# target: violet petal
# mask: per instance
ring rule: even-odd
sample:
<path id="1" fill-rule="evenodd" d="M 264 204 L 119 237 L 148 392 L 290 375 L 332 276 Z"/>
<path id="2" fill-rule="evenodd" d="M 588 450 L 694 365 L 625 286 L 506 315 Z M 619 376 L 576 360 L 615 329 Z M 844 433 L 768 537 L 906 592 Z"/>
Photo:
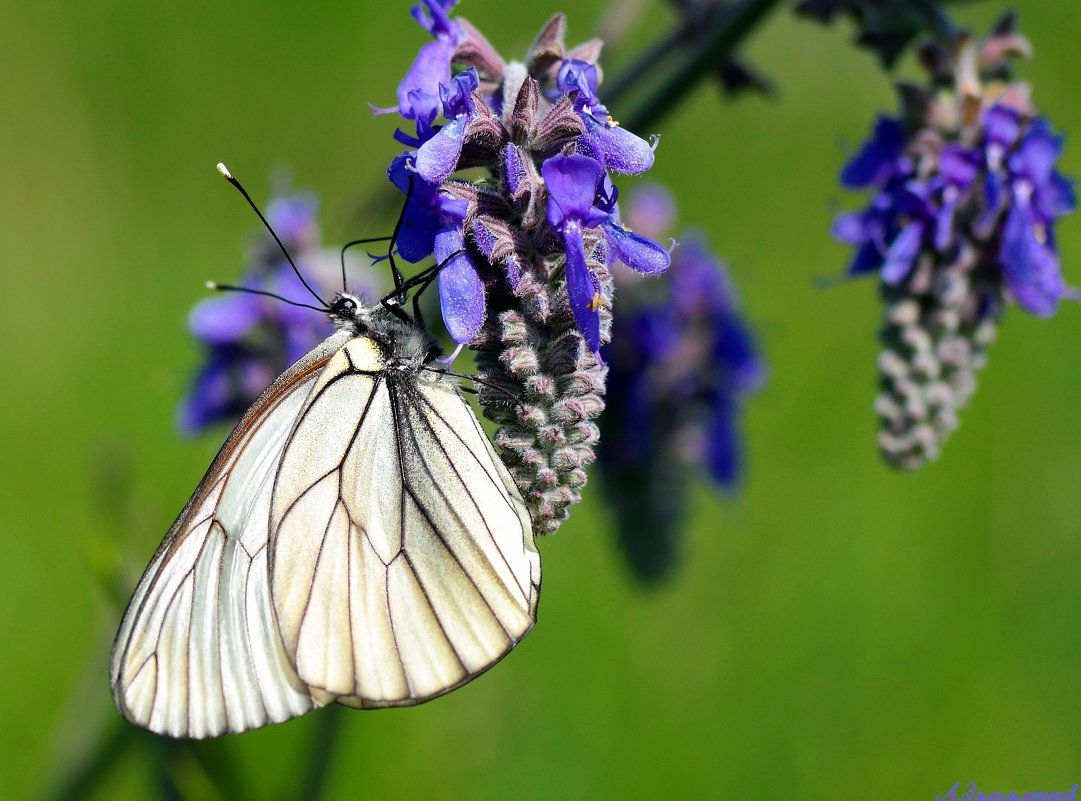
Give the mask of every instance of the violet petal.
<path id="1" fill-rule="evenodd" d="M 1049 177 L 1045 184 L 1035 189 L 1035 204 L 1041 214 L 1049 219 L 1063 215 L 1072 211 L 1076 208 L 1076 199 L 1073 181 L 1054 171 Z"/>
<path id="2" fill-rule="evenodd" d="M 216 297 L 206 298 L 195 305 L 191 310 L 188 317 L 188 326 L 191 333 L 205 342 L 213 344 L 224 344 L 234 342 L 248 334 L 261 318 L 263 302 L 258 296 L 242 293 L 237 293 Z M 244 282 L 246 287 L 251 282 Z"/>
<path id="3" fill-rule="evenodd" d="M 1027 206 L 1015 198 L 1010 207 L 1003 230 L 1000 257 L 1006 282 L 1019 304 L 1029 312 L 1042 317 L 1052 316 L 1063 291 L 1063 284 L 1056 253 L 1038 240 Z"/>
<path id="4" fill-rule="evenodd" d="M 443 265 L 438 274 L 438 286 L 443 320 L 452 339 L 459 344 L 468 343 L 475 337 L 484 321 L 485 313 L 485 296 L 484 287 L 472 258 L 467 252 L 461 252 L 451 258 L 452 254 L 464 248 L 464 237 L 461 227 L 454 226 L 443 228 L 436 234 L 434 250 L 437 262 Z"/>
<path id="5" fill-rule="evenodd" d="M 867 215 L 863 212 L 842 213 L 836 217 L 831 229 L 832 235 L 841 242 L 853 245 L 862 245 L 870 238 L 867 232 Z"/>
<path id="6" fill-rule="evenodd" d="M 451 60 L 455 47 L 451 41 L 440 39 L 424 45 L 420 50 L 409 70 L 399 85 L 397 92 L 400 114 L 407 119 L 415 119 L 417 113 L 410 98 L 410 93 L 418 90 L 437 97 L 440 84 L 448 83 L 451 78 L 450 68 Z"/>
<path id="7" fill-rule="evenodd" d="M 566 254 L 566 283 L 570 305 L 577 324 L 591 351 L 596 353 L 600 346 L 600 322 L 598 305 L 599 285 L 586 264 L 581 226 L 576 222 L 570 220 L 563 231 Z"/>
<path id="8" fill-rule="evenodd" d="M 542 166 L 542 175 L 550 193 L 547 210 L 549 222 L 559 230 L 568 218 L 581 220 L 590 214 L 596 194 L 596 187 L 604 172 L 603 164 L 594 159 L 577 154 L 569 156 L 559 154 L 548 159 Z"/>
<path id="9" fill-rule="evenodd" d="M 999 145 L 1004 148 L 1012 146 L 1018 137 L 1020 129 L 1020 120 L 1016 111 L 1000 104 L 995 104 L 985 114 L 983 120 L 985 138 L 989 142 Z"/>
<path id="10" fill-rule="evenodd" d="M 416 155 L 416 169 L 418 174 L 427 181 L 433 184 L 440 184 L 456 170 L 462 148 L 467 117 L 459 117 L 447 123 L 430 139 L 421 146 Z"/>
<path id="11" fill-rule="evenodd" d="M 597 142 L 604 155 L 604 166 L 617 172 L 629 174 L 639 174 L 650 169 L 654 162 L 654 152 L 649 143 L 619 125 L 608 125 L 600 123 L 587 113 L 583 118 L 586 123 L 588 137 Z"/>
<path id="12" fill-rule="evenodd" d="M 909 273 L 921 247 L 924 229 L 924 223 L 920 221 L 913 221 L 905 225 L 888 248 L 882 270 L 882 276 L 885 283 L 895 285 L 901 282 Z"/>
<path id="13" fill-rule="evenodd" d="M 862 148 L 844 167 L 841 174 L 841 182 L 844 187 L 851 189 L 858 189 L 884 182 L 894 171 L 895 163 L 905 144 L 904 132 L 900 123 L 891 117 L 880 116 L 877 121 L 871 138 L 865 142 Z"/>
<path id="14" fill-rule="evenodd" d="M 1022 140 L 1017 150 L 1009 157 L 1009 167 L 1012 172 L 1029 180 L 1035 185 L 1040 186 L 1047 182 L 1054 171 L 1055 164 L 1062 151 L 1062 138 L 1052 134 L 1046 122 L 1038 118 L 1032 124 Z"/>
<path id="15" fill-rule="evenodd" d="M 617 258 L 630 268 L 645 274 L 659 274 L 664 272 L 670 267 L 670 257 L 667 249 L 652 240 L 634 233 L 607 221 L 602 227 Z"/>

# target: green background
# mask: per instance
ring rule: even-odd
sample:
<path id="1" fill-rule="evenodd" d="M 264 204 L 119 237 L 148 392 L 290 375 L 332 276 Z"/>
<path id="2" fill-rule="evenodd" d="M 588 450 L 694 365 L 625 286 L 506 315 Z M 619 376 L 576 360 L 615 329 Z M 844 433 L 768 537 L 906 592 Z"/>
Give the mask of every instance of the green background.
<path id="1" fill-rule="evenodd" d="M 976 396 L 940 461 L 916 475 L 893 474 L 875 455 L 872 404 L 879 307 L 870 281 L 819 291 L 812 279 L 840 271 L 848 254 L 827 235 L 833 210 L 859 202 L 836 189 L 836 172 L 879 112 L 895 108 L 889 82 L 867 54 L 851 47 L 848 24 L 827 30 L 781 12 L 752 37 L 747 53 L 780 84 L 779 98 L 724 102 L 705 85 L 665 122 L 654 176 L 674 188 L 684 223 L 705 227 L 732 267 L 770 364 L 770 382 L 746 407 L 749 478 L 735 498 L 699 490 L 680 572 L 655 592 L 635 585 L 614 548 L 609 510 L 593 490 L 558 535 L 540 542 L 546 577 L 540 624 L 500 667 L 448 697 L 412 710 L 341 713 L 327 780 L 327 798 L 659 798 L 932 799 L 960 780 L 987 790 L 1055 790 L 1081 781 L 1081 668 L 1078 494 L 1081 309 L 1069 304 L 1051 321 L 1010 310 Z M 3 378 L 0 471 L 3 549 L 0 561 L 0 798 L 34 798 L 63 782 L 106 740 L 119 755 L 85 787 L 96 799 L 155 798 L 155 768 L 168 760 L 186 797 L 283 798 L 300 786 L 327 712 L 208 745 L 197 754 L 222 766 L 233 787 L 215 787 L 192 752 L 168 748 L 118 722 L 109 697 L 106 660 L 119 612 L 103 578 L 119 568 L 126 594 L 225 433 L 185 442 L 174 432 L 173 411 L 199 355 L 183 324 L 206 279 L 237 278 L 256 221 L 212 167 L 224 159 L 259 199 L 267 197 L 272 170 L 288 165 L 298 186 L 319 192 L 327 241 L 388 232 L 398 203 L 383 191 L 394 120 L 371 118 L 366 103 L 393 103 L 394 87 L 425 37 L 398 3 L 12 2 L 0 6 L 0 316 Z M 1057 131 L 1081 131 L 1078 89 L 1081 6 L 1072 0 L 1025 3 L 1021 20 L 1038 56 L 1021 70 Z M 521 55 L 539 26 L 559 5 L 469 1 L 461 9 L 506 57 Z M 1066 278 L 1081 282 L 1081 219 L 1069 218 L 1059 228 Z M 606 7 L 594 0 L 571 8 L 571 42 L 593 35 Z M 652 4 L 608 73 L 668 18 Z M 983 29 L 1004 6 L 990 1 L 961 9 L 959 18 Z M 1070 141 L 1063 170 L 1081 177 L 1081 145 Z"/>

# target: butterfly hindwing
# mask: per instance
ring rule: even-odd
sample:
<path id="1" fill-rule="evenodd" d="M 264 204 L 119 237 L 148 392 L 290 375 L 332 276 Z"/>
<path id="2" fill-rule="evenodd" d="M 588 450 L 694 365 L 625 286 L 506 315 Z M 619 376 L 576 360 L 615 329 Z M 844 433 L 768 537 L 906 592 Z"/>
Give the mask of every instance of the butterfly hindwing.
<path id="1" fill-rule="evenodd" d="M 282 458 L 271 506 L 271 590 L 284 643 L 303 681 L 337 696 L 340 703 L 361 707 L 411 705 L 439 695 L 481 673 L 505 655 L 534 624 L 541 569 L 525 507 L 467 404 L 449 380 L 387 370 L 375 343 L 360 336 L 333 358 L 310 396 Z M 350 413 L 340 411 L 347 397 L 352 404 Z"/>

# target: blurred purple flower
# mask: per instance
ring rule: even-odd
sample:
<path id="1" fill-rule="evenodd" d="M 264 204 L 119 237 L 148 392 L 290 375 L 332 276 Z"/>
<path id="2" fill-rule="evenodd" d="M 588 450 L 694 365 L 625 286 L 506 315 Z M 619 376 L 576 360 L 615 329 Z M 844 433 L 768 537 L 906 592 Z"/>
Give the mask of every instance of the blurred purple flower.
<path id="1" fill-rule="evenodd" d="M 727 270 L 701 235 L 687 234 L 673 254 L 668 278 L 659 291 L 640 282 L 624 281 L 619 290 L 630 308 L 616 319 L 612 343 L 604 351 L 609 367 L 608 407 L 603 418 L 599 455 L 604 481 L 617 514 L 620 542 L 635 572 L 646 581 L 661 578 L 672 564 L 693 474 L 705 471 L 717 485 L 728 488 L 737 485 L 741 471 L 738 419 L 744 398 L 763 383 L 765 370 L 754 339 L 737 307 Z M 626 220 L 642 220 L 659 210 L 669 222 L 674 215 L 669 196 L 654 186 L 640 188 L 623 209 Z M 650 233 L 661 237 L 666 231 L 655 226 Z"/>
<path id="2" fill-rule="evenodd" d="M 1061 150 L 1061 138 L 1052 135 L 1044 119 L 1037 117 L 1025 123 L 1017 110 L 998 104 L 990 106 L 979 121 L 985 134 L 971 147 L 938 141 L 935 152 L 917 153 L 926 140 L 900 138 L 901 122 L 881 117 L 872 138 L 842 171 L 842 184 L 849 188 L 877 187 L 877 194 L 864 212 L 840 215 L 834 227 L 835 237 L 858 248 L 849 270 L 853 275 L 879 269 L 885 282 L 894 286 L 907 278 L 921 252 L 938 259 L 951 259 L 963 238 L 973 241 L 997 266 L 1014 299 L 1026 310 L 1044 317 L 1053 313 L 1064 291 L 1053 235 L 1054 220 L 1076 206 L 1071 185 L 1054 167 Z M 966 217 L 956 216 L 963 204 L 971 205 Z M 999 241 L 998 250 L 988 250 L 984 242 Z M 927 164 L 938 167 L 928 173 Z"/>
<path id="3" fill-rule="evenodd" d="M 251 293 L 231 292 L 203 299 L 189 312 L 188 328 L 203 346 L 204 362 L 177 413 L 177 425 L 184 434 L 195 435 L 220 422 L 234 423 L 275 377 L 334 331 L 325 314 Z M 316 217 L 317 203 L 311 195 L 293 195 L 274 198 L 266 208 L 266 217 L 311 285 L 329 296 L 341 282 L 339 252 L 321 249 Z M 265 235 L 252 250 L 249 269 L 238 285 L 270 293 L 307 303 L 308 293 L 271 238 Z M 371 270 L 350 277 L 350 290 L 374 299 L 382 289 Z"/>
<path id="4" fill-rule="evenodd" d="M 1063 281 L 1054 234 L 1055 221 L 1076 207 L 1072 183 L 1056 171 L 1063 144 L 1032 106 L 1027 85 L 1002 81 L 1009 58 L 1030 50 L 1007 17 L 984 42 L 966 39 L 956 51 L 942 46 L 924 60 L 934 71 L 928 92 L 908 85 L 900 118 L 880 117 L 869 140 L 841 171 L 842 186 L 874 191 L 873 198 L 863 211 L 839 215 L 832 230 L 836 238 L 855 247 L 849 274 L 879 272 L 888 308 L 882 338 L 886 348 L 880 359 L 882 392 L 875 404 L 883 426 L 878 440 L 884 456 L 894 466 L 913 469 L 934 458 L 975 388 L 975 376 L 1003 309 L 1011 300 L 1035 316 L 1051 316 L 1063 297 L 1074 297 Z"/>

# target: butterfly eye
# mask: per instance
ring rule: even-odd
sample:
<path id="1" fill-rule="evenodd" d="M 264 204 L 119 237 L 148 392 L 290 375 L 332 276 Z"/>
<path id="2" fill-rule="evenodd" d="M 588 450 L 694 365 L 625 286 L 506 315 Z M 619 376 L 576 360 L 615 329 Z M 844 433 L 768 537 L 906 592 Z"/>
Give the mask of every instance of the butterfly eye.
<path id="1" fill-rule="evenodd" d="M 355 313 L 357 309 L 357 304 L 352 298 L 342 297 L 337 299 L 334 310 L 337 314 L 346 315 Z"/>

